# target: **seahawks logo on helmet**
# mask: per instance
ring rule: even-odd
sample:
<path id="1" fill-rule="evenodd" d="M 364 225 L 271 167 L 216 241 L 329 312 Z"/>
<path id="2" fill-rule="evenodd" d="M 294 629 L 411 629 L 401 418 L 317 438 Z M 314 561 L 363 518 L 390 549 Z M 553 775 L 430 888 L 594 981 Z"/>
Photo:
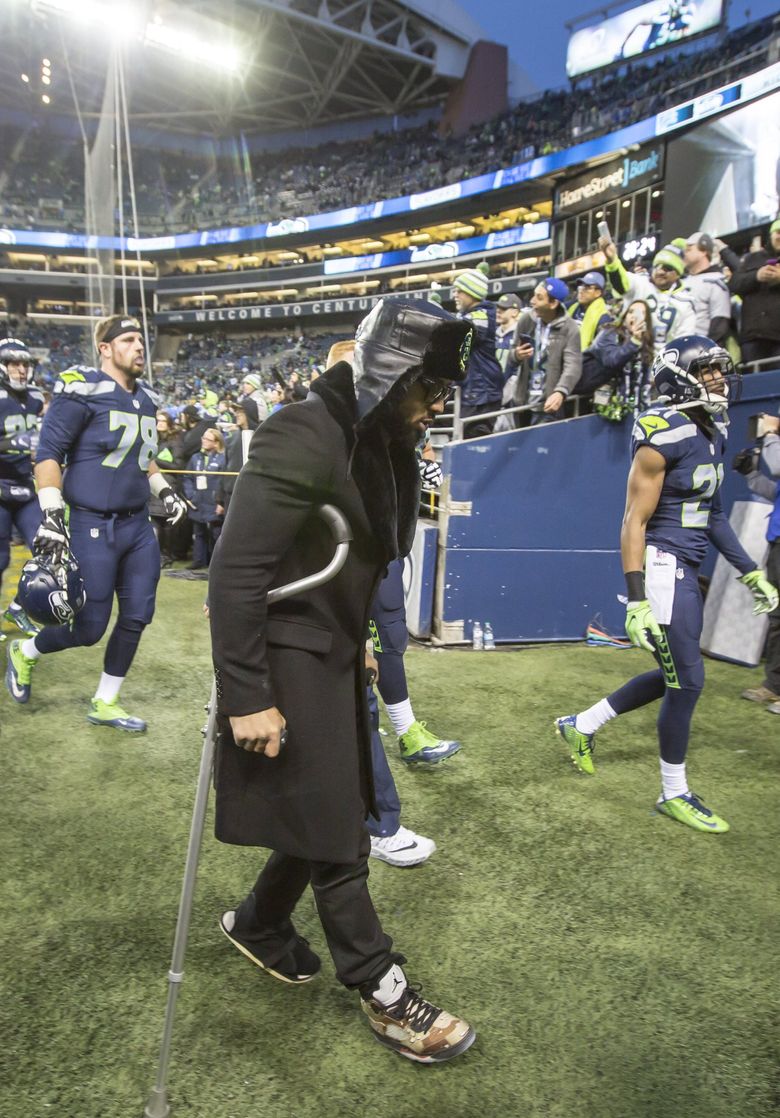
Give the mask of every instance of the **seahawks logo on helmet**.
<path id="1" fill-rule="evenodd" d="M 70 559 L 61 565 L 55 565 L 43 556 L 30 558 L 24 565 L 18 587 L 18 600 L 29 617 L 41 625 L 70 624 L 86 602 L 86 591 L 76 562 Z"/>
<path id="2" fill-rule="evenodd" d="M 651 375 L 653 385 L 658 395 L 658 402 L 669 405 L 679 410 L 699 406 L 713 415 L 724 413 L 730 404 L 739 399 L 741 392 L 741 379 L 728 352 L 708 337 L 696 335 L 690 335 L 677 338 L 661 350 L 654 362 Z"/>

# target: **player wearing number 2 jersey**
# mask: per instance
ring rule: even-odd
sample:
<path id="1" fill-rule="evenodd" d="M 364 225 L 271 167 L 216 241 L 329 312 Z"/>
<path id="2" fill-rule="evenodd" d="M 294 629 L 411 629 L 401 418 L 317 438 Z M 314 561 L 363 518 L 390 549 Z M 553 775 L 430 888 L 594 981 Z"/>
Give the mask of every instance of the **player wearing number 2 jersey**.
<path id="1" fill-rule="evenodd" d="M 101 368 L 76 367 L 61 374 L 55 385 L 52 401 L 42 425 L 35 472 L 43 520 L 33 543 L 33 555 L 61 565 L 68 554 L 78 563 L 86 590 L 86 603 L 70 625 L 47 627 L 33 639 L 11 643 L 5 683 L 16 702 L 29 701 L 32 671 L 41 655 L 97 643 L 107 628 L 115 594 L 118 602 L 117 620 L 106 649 L 103 675 L 87 716 L 90 723 L 138 732 L 147 728 L 142 720 L 128 715 L 118 704 L 119 690 L 132 661 L 145 626 L 152 620 L 160 566 L 159 551 L 146 508 L 150 490 L 162 499 L 171 518 L 179 518 L 185 510 L 153 463 L 157 448 L 156 411 L 159 400 L 140 378 L 144 368 L 144 345 L 139 323 L 133 318 L 114 316 L 100 321 L 94 332 Z M 65 522 L 64 503 L 70 507 L 68 526 Z"/>
<path id="2" fill-rule="evenodd" d="M 660 404 L 637 417 L 632 436 L 633 462 L 629 476 L 626 508 L 621 535 L 621 548 L 628 591 L 626 630 L 633 643 L 652 652 L 659 667 L 636 677 L 588 710 L 555 720 L 558 732 L 570 746 L 574 764 L 584 772 L 593 773 L 594 734 L 610 719 L 662 698 L 658 720 L 662 789 L 656 810 L 697 830 L 718 833 L 729 830 L 728 824 L 704 805 L 688 786 L 685 764 L 692 713 L 704 684 L 704 667 L 699 647 L 702 625 L 702 603 L 697 572 L 711 542 L 741 574 L 755 601 L 754 613 L 776 609 L 779 595 L 741 546 L 722 509 L 720 499 L 726 438 L 725 413 L 741 387 L 728 353 L 707 338 L 688 335 L 666 346 L 653 364 L 653 380 Z"/>

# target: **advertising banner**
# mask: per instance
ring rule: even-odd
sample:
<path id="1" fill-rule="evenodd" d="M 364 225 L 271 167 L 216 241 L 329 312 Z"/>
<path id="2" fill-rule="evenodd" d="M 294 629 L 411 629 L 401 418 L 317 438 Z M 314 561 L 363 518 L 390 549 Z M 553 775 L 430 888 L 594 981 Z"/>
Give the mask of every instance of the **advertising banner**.
<path id="1" fill-rule="evenodd" d="M 290 303 L 239 307 L 221 307 L 205 309 L 162 311 L 153 316 L 157 325 L 177 325 L 222 323 L 227 324 L 245 323 L 250 326 L 261 321 L 351 315 L 366 315 L 381 298 L 392 298 L 408 300 L 425 300 L 431 295 L 428 289 L 399 294 L 356 297 L 327 298 Z M 530 291 L 541 276 L 535 275 L 489 280 L 489 295 L 495 297 L 505 292 Z M 452 300 L 451 288 L 439 288 L 438 293 L 446 303 Z"/>
<path id="2" fill-rule="evenodd" d="M 596 205 L 651 184 L 662 178 L 664 170 L 664 143 L 655 143 L 582 173 L 560 184 L 555 192 L 554 214 L 556 218 L 566 216 L 590 209 Z"/>

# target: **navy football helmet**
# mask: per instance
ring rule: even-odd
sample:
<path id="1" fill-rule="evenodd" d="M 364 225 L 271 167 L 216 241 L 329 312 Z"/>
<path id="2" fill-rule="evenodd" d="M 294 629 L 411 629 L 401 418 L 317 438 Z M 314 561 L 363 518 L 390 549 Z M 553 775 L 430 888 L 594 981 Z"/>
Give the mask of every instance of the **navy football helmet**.
<path id="1" fill-rule="evenodd" d="M 725 349 L 705 336 L 686 335 L 667 343 L 655 359 L 651 373 L 653 385 L 658 395 L 658 401 L 682 410 L 700 406 L 712 414 L 724 414 L 731 403 L 737 402 L 741 395 L 741 375 L 736 371 L 730 355 Z"/>
<path id="2" fill-rule="evenodd" d="M 53 564 L 45 556 L 30 558 L 24 565 L 19 583 L 17 600 L 30 618 L 42 625 L 57 625 L 71 623 L 86 601 L 86 591 L 77 565 L 73 559 L 67 559 L 63 564 Z"/>
<path id="3" fill-rule="evenodd" d="M 14 338 L 2 338 L 0 342 L 0 384 L 15 391 L 25 391 L 32 382 L 35 364 L 35 360 L 24 342 Z M 24 372 L 21 378 L 11 374 L 8 368 L 8 363 L 16 363 L 24 365 Z"/>

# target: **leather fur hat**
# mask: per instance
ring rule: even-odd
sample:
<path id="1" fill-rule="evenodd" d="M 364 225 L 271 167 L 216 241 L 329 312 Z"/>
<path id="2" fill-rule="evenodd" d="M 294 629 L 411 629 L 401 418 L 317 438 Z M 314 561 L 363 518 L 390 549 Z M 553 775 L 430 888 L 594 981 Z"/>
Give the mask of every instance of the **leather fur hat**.
<path id="1" fill-rule="evenodd" d="M 358 326 L 352 362 L 359 417 L 363 418 L 383 401 L 396 383 L 403 378 L 416 379 L 421 376 L 459 382 L 465 379 L 473 336 L 473 327 L 468 321 L 457 318 L 435 303 L 421 300 L 407 301 L 382 299 Z"/>

